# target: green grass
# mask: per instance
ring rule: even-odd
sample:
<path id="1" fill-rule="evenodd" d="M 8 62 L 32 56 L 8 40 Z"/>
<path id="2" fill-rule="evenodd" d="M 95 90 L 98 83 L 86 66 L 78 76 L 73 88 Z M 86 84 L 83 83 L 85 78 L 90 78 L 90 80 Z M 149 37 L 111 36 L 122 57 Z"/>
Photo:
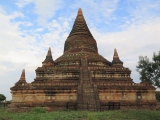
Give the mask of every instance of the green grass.
<path id="1" fill-rule="evenodd" d="M 117 110 L 113 111 L 97 112 L 79 111 L 62 111 L 50 112 L 46 112 L 44 108 L 34 108 L 28 113 L 23 113 L 7 112 L 6 109 L 2 108 L 0 108 L 0 120 L 160 120 L 160 111 L 141 110 Z"/>

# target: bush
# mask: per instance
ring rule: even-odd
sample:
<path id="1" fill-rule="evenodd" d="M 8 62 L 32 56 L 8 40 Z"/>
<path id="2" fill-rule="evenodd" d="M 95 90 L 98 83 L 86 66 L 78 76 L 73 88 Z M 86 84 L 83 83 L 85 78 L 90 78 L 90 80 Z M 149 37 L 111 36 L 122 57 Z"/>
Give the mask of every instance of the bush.
<path id="1" fill-rule="evenodd" d="M 4 101 L 6 98 L 3 94 L 0 94 L 0 101 Z"/>
<path id="2" fill-rule="evenodd" d="M 160 91 L 156 91 L 156 100 L 160 101 Z"/>
<path id="3" fill-rule="evenodd" d="M 30 112 L 33 113 L 46 113 L 46 108 L 39 107 L 35 107 L 33 108 L 32 108 Z"/>

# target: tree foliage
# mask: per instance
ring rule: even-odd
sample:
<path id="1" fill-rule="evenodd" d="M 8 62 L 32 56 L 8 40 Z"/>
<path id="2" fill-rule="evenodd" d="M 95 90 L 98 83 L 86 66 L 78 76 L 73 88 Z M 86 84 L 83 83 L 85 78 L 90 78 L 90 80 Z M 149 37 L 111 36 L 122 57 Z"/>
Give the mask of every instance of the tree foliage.
<path id="1" fill-rule="evenodd" d="M 149 82 L 155 86 L 156 86 L 160 87 L 160 50 L 157 55 L 155 52 L 153 55 L 152 61 L 151 62 L 147 56 L 140 56 L 139 58 L 138 65 L 135 67 L 138 69 L 135 69 L 139 72 L 140 76 L 140 80 L 142 81 L 146 81 Z"/>
<path id="2" fill-rule="evenodd" d="M 0 101 L 4 101 L 6 98 L 3 94 L 0 94 Z"/>
<path id="3" fill-rule="evenodd" d="M 159 102 L 160 100 L 160 91 L 156 91 L 156 98 Z"/>

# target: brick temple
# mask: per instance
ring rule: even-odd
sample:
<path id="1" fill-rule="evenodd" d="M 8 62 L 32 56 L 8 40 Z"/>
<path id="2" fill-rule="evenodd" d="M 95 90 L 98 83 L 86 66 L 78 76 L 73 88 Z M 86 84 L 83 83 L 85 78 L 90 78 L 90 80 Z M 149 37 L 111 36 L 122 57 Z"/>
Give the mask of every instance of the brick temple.
<path id="1" fill-rule="evenodd" d="M 79 9 L 72 29 L 64 44 L 64 51 L 63 55 L 53 61 L 51 49 L 50 47 L 45 59 L 42 63 L 42 66 L 36 69 L 36 77 L 32 83 L 27 83 L 25 77 L 25 70 L 23 70 L 21 76 L 19 80 L 11 89 L 12 98 L 12 102 L 9 108 L 31 108 L 35 106 L 45 107 L 51 110 L 64 110 L 68 109 L 79 110 L 100 111 L 116 109 L 155 109 L 156 105 L 155 88 L 147 82 L 134 83 L 130 76 L 131 72 L 129 68 L 124 67 L 116 49 L 114 49 L 113 58 L 111 62 L 106 59 L 98 53 L 97 43 L 90 31 L 87 25 L 85 20 L 81 9 Z"/>

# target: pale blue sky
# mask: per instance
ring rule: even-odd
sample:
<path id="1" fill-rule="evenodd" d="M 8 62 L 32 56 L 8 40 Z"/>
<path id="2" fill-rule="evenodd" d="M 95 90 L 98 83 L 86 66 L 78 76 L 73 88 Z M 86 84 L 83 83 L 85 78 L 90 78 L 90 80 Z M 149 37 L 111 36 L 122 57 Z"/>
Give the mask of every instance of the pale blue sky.
<path id="1" fill-rule="evenodd" d="M 65 41 L 71 29 L 79 8 L 82 8 L 85 19 L 92 34 L 96 40 L 98 45 L 99 54 L 103 55 L 107 60 L 112 61 L 114 48 L 118 48 L 117 49 L 120 59 L 124 62 L 124 66 L 130 68 L 132 71 L 131 78 L 132 76 L 134 82 L 139 82 L 139 76 L 135 69 L 140 55 L 147 56 L 151 59 L 153 52 L 158 52 L 160 48 L 160 0 L 73 0 L 5 0 L 0 0 L 0 72 L 0 94 L 6 95 L 8 100 L 11 100 L 10 88 L 18 81 L 22 71 L 22 69 L 26 69 L 26 78 L 27 82 L 32 82 L 35 77 L 35 69 L 40 66 L 42 62 L 45 58 L 48 48 L 51 47 L 54 60 L 63 54 L 64 41 Z"/>

